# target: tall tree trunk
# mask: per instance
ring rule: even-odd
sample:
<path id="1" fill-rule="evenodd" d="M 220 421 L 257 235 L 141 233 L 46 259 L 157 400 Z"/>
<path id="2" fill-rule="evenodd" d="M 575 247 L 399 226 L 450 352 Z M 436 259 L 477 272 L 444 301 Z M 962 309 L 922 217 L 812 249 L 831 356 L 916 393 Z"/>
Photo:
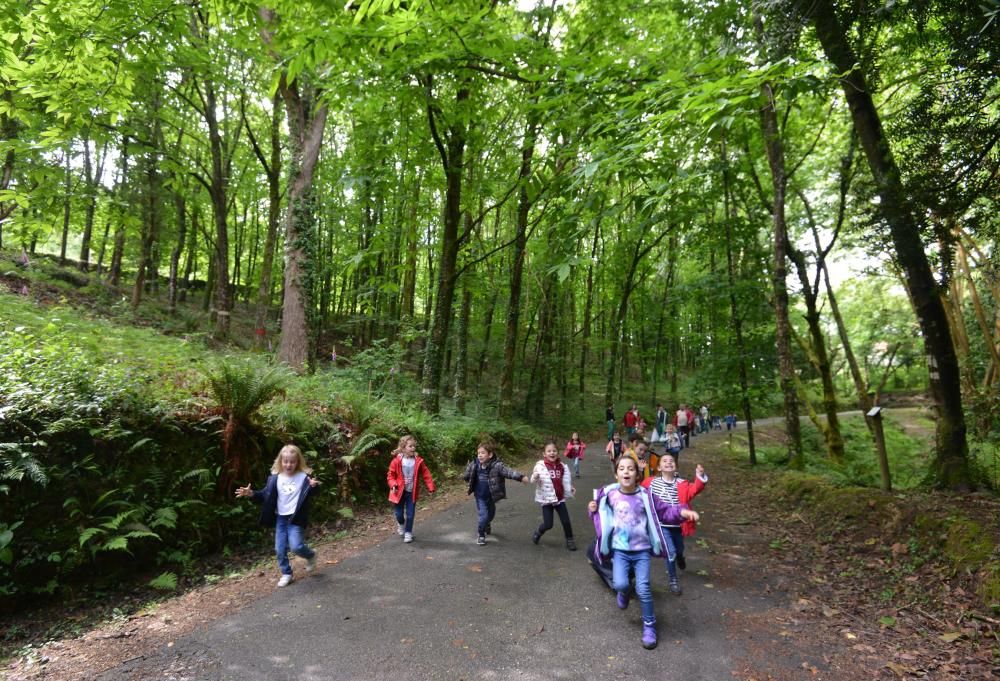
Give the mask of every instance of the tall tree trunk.
<path id="1" fill-rule="evenodd" d="M 725 141 L 722 145 L 723 166 L 725 239 L 727 263 L 727 284 L 731 318 L 737 355 L 738 374 L 740 390 L 740 400 L 744 419 L 747 429 L 749 460 L 750 465 L 757 465 L 754 433 L 753 416 L 750 398 L 747 362 L 747 353 L 743 331 L 742 307 L 738 303 L 736 292 L 736 268 L 734 263 L 733 246 L 734 235 L 732 227 L 735 217 L 731 200 L 727 152 Z"/>
<path id="2" fill-rule="evenodd" d="M 61 236 L 60 256 L 59 259 L 60 265 L 66 265 L 66 257 L 68 236 L 71 212 L 72 186 L 71 153 L 71 146 L 67 145 L 65 155 L 64 193 L 63 210 L 63 220 Z"/>
<path id="3" fill-rule="evenodd" d="M 468 341 L 472 294 L 467 282 L 463 288 L 462 303 L 458 322 L 456 363 L 454 373 L 455 380 L 454 387 L 454 399 L 457 412 L 464 416 L 466 412 L 466 404 L 468 369 Z"/>
<path id="4" fill-rule="evenodd" d="M 422 385 L 423 405 L 425 410 L 432 414 L 438 414 L 443 362 L 448 339 L 457 276 L 456 271 L 458 253 L 461 245 L 459 233 L 462 211 L 461 207 L 462 179 L 467 130 L 464 116 L 460 116 L 450 125 L 446 140 L 441 140 L 437 132 L 431 77 L 426 75 L 427 109 L 430 126 L 443 164 L 446 182 L 445 202 L 441 238 L 440 261 L 438 271 L 436 302 L 431 330 L 425 350 L 424 372 Z M 455 107 L 463 110 L 470 95 L 468 85 L 462 85 L 455 94 Z"/>
<path id="5" fill-rule="evenodd" d="M 931 270 L 921 239 L 921 225 L 902 180 L 869 88 L 865 73 L 848 43 L 847 35 L 830 0 L 812 0 L 803 6 L 809 11 L 820 42 L 827 57 L 841 75 L 841 83 L 880 198 L 880 210 L 888 224 L 897 259 L 907 279 L 907 289 L 921 329 L 929 367 L 930 389 L 937 410 L 935 455 L 931 468 L 939 485 L 957 491 L 972 489 L 972 480 L 968 460 L 965 417 L 962 408 L 961 375 L 938 285 Z"/>
<path id="6" fill-rule="evenodd" d="M 600 217 L 595 221 L 594 236 L 591 251 L 591 255 L 587 271 L 587 287 L 582 332 L 578 391 L 579 401 L 579 408 L 584 409 L 586 402 L 586 373 L 588 366 L 588 358 L 592 324 L 591 318 L 593 311 L 594 281 L 594 264 L 596 260 L 600 238 Z"/>
<path id="7" fill-rule="evenodd" d="M 773 237 L 772 281 L 776 326 L 776 342 L 780 383 L 785 409 L 785 419 L 790 465 L 795 468 L 802 468 L 804 464 L 798 404 L 795 385 L 795 371 L 791 347 L 791 337 L 789 317 L 789 299 L 786 281 L 787 274 L 786 247 L 788 242 L 785 215 L 786 178 L 784 152 L 779 130 L 773 88 L 769 82 L 761 86 L 766 102 L 761 109 L 761 126 L 772 179 L 773 199 L 772 207 Z"/>
<path id="8" fill-rule="evenodd" d="M 171 315 L 176 314 L 176 310 L 178 294 L 178 279 L 180 258 L 184 251 L 187 232 L 186 213 L 186 207 L 184 197 L 181 191 L 174 189 L 174 199 L 178 233 L 177 242 L 171 253 L 168 278 L 168 310 Z"/>
<path id="9" fill-rule="evenodd" d="M 314 107 L 314 93 L 300 87 L 301 78 L 290 85 L 283 75 L 279 87 L 284 99 L 288 122 L 290 146 L 289 163 L 290 177 L 288 185 L 289 206 L 285 221 L 285 265 L 281 339 L 277 357 L 298 372 L 306 370 L 314 359 L 314 349 L 311 342 L 314 312 L 312 306 L 314 278 L 313 263 L 314 213 L 312 203 L 313 176 L 321 148 L 328 108 L 326 102 Z"/>
<path id="10" fill-rule="evenodd" d="M 514 375 L 518 332 L 520 317 L 524 262 L 526 252 L 528 216 L 532 203 L 527 184 L 532 172 L 532 164 L 538 130 L 538 121 L 533 115 L 529 115 L 526 125 L 521 151 L 521 162 L 518 175 L 520 185 L 515 227 L 514 249 L 511 270 L 504 345 L 504 363 L 501 371 L 499 413 L 500 418 L 509 420 L 513 414 Z"/>

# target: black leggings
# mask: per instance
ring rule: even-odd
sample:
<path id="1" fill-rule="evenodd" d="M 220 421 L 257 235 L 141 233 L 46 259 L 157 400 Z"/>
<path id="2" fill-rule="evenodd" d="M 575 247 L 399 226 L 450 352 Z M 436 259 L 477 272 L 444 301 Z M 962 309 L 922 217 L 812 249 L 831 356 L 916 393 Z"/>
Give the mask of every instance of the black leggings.
<path id="1" fill-rule="evenodd" d="M 541 506 L 542 512 L 542 522 L 537 531 L 540 536 L 552 528 L 554 523 L 553 509 L 557 512 L 564 530 L 565 537 L 569 539 L 573 538 L 573 532 L 566 504 L 564 502 L 554 506 L 547 504 Z"/>

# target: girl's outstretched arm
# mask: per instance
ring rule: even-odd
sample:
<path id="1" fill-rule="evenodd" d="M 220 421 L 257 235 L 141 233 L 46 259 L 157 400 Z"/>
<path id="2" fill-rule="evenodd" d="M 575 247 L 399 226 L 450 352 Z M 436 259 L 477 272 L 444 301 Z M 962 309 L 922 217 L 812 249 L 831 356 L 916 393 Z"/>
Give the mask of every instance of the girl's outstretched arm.
<path id="1" fill-rule="evenodd" d="M 235 494 L 235 496 L 239 498 L 244 497 L 253 497 L 253 491 L 249 483 L 244 487 L 237 487 Z"/>

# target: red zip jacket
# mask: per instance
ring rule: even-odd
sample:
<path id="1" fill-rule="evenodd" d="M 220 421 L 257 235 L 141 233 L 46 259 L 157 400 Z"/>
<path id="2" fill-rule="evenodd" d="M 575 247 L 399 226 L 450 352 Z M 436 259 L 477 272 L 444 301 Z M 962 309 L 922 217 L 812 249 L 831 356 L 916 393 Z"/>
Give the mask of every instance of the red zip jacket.
<path id="1" fill-rule="evenodd" d="M 389 499 L 394 504 L 399 503 L 405 490 L 405 481 L 402 468 L 402 454 L 398 454 L 391 462 L 387 474 L 387 479 L 390 490 Z M 415 503 L 418 499 L 419 481 L 421 476 L 426 487 L 432 494 L 435 490 L 435 486 L 428 468 L 421 456 L 415 456 L 414 479 L 412 493 L 412 498 Z"/>
<path id="2" fill-rule="evenodd" d="M 705 483 L 696 476 L 693 482 L 681 478 L 677 478 L 677 484 L 678 500 L 679 504 L 686 505 L 689 509 L 691 500 L 701 492 L 705 487 Z M 696 523 L 694 520 L 686 519 L 681 522 L 681 528 L 682 536 L 687 537 L 692 536 L 696 530 Z M 649 488 L 655 476 L 644 478 L 640 484 L 644 487 Z"/>

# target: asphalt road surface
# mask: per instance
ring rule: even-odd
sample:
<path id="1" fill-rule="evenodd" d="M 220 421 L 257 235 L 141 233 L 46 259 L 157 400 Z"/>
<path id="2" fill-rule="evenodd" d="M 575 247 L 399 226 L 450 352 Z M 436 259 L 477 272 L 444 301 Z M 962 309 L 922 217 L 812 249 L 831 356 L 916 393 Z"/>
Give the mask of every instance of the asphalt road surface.
<path id="1" fill-rule="evenodd" d="M 635 599 L 626 612 L 617 609 L 613 596 L 588 565 L 584 551 L 595 533 L 585 510 L 593 488 L 611 482 L 610 465 L 602 453 L 590 452 L 582 465 L 582 478 L 574 480 L 578 496 L 568 502 L 579 551 L 567 551 L 559 521 L 536 547 L 530 538 L 542 515 L 533 499 L 534 487 L 508 481 L 508 498 L 500 503 L 487 546 L 475 545 L 476 506 L 471 499 L 433 516 L 417 514 L 413 543 L 406 544 L 392 531 L 381 544 L 332 566 L 323 566 L 307 577 L 295 561 L 296 581 L 233 615 L 98 677 L 106 680 L 139 679 L 278 681 L 389 679 L 502 679 L 507 680 L 606 679 L 729 680 L 743 651 L 740 637 L 727 633 L 727 610 L 766 608 L 765 596 L 724 575 L 747 568 L 746 558 L 732 542 L 743 530 L 711 522 L 711 486 L 695 503 L 705 514 L 697 536 L 707 542 L 702 547 L 689 540 L 681 597 L 669 594 L 663 560 L 654 559 L 652 577 L 660 643 L 652 652 L 642 648 L 640 608 Z M 717 435 L 700 436 L 683 458 L 688 458 Z M 692 475 L 682 460 L 682 475 Z"/>

